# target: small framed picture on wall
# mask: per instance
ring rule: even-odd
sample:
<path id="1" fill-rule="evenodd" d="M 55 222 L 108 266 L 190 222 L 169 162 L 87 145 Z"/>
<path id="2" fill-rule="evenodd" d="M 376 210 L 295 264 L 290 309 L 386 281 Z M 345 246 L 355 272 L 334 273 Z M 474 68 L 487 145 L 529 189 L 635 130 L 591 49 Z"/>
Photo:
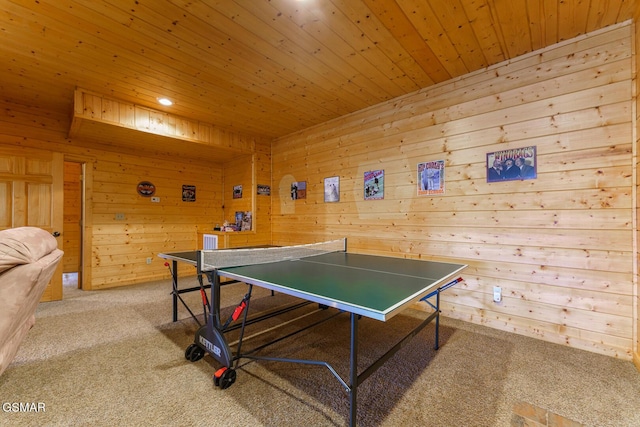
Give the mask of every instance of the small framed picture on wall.
<path id="1" fill-rule="evenodd" d="M 324 179 L 324 201 L 327 203 L 334 202 L 338 202 L 340 199 L 340 185 L 339 176 L 329 177 Z"/>
<path id="2" fill-rule="evenodd" d="M 417 167 L 417 193 L 419 196 L 428 195 L 441 195 L 445 193 L 445 160 L 438 160 L 436 161 L 430 161 L 418 164 Z"/>
<path id="3" fill-rule="evenodd" d="M 384 198 L 384 170 L 376 170 L 372 171 L 364 172 L 364 200 L 380 200 Z"/>
<path id="4" fill-rule="evenodd" d="M 293 200 L 302 199 L 306 199 L 306 181 L 299 181 L 297 182 L 292 182 L 290 191 L 291 193 L 291 199 Z"/>

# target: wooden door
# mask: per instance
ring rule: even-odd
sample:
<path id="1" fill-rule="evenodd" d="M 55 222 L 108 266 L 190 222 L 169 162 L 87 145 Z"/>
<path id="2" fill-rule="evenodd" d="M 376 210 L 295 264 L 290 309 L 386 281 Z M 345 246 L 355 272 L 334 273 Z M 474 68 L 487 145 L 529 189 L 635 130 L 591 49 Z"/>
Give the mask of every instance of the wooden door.
<path id="1" fill-rule="evenodd" d="M 23 226 L 32 226 L 41 228 L 53 234 L 57 238 L 59 248 L 63 249 L 63 240 L 62 236 L 63 224 L 63 167 L 64 162 L 62 154 L 16 147 L 0 147 L 0 229 L 13 228 Z M 51 281 L 43 294 L 42 301 L 62 300 L 62 263 L 60 263 Z"/>

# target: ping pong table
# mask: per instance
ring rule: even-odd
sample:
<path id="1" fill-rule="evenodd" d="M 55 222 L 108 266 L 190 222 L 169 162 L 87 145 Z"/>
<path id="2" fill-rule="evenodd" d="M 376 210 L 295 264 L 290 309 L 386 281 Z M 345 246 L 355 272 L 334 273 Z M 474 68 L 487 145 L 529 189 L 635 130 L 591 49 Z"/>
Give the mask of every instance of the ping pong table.
<path id="1" fill-rule="evenodd" d="M 178 263 L 185 263 L 197 268 L 199 253 L 196 249 L 191 251 L 184 251 L 169 253 L 161 253 L 157 255 L 166 260 L 165 265 L 169 266 L 169 270 L 172 278 L 172 322 L 178 322 L 178 315 L 179 301 L 184 306 L 194 320 L 201 326 L 197 316 L 181 295 L 187 293 L 198 291 L 202 292 L 212 286 L 202 282 L 202 275 L 201 271 L 198 275 L 199 286 L 192 286 L 184 288 L 180 288 L 179 284 Z M 274 247 L 270 245 L 260 245 L 258 246 L 250 246 L 244 247 L 241 249 L 253 249 Z M 237 280 L 228 280 L 221 283 L 221 285 L 237 283 Z M 203 293 L 203 305 L 207 302 Z M 171 266 L 167 263 L 171 261 Z M 223 251 L 228 249 L 219 249 Z"/>
<path id="2" fill-rule="evenodd" d="M 185 350 L 185 359 L 195 362 L 209 353 L 222 367 L 213 374 L 214 384 L 224 390 L 235 382 L 240 359 L 245 359 L 299 363 L 326 367 L 342 386 L 349 398 L 349 426 L 355 426 L 357 411 L 357 387 L 396 353 L 411 339 L 435 319 L 435 349 L 439 346 L 440 293 L 463 279 L 457 275 L 468 266 L 461 264 L 351 253 L 347 252 L 346 239 L 305 245 L 228 250 L 222 251 L 210 250 L 198 251 L 196 266 L 198 275 L 205 275 L 209 280 L 211 298 L 207 323 L 196 331 L 193 343 Z M 350 335 L 349 377 L 345 379 L 326 361 L 294 359 L 255 355 L 256 350 L 242 351 L 242 343 L 253 285 L 293 296 L 328 309 L 335 309 L 337 315 L 344 313 L 350 315 Z M 418 301 L 425 301 L 434 309 L 431 313 L 377 360 L 362 370 L 358 370 L 358 321 L 362 316 L 385 322 Z M 221 276 L 248 284 L 249 290 L 230 318 L 223 324 L 220 317 L 220 298 Z M 232 322 L 239 322 L 240 334 L 233 351 L 225 336 Z M 259 346 L 261 350 L 270 344 Z M 167 259 L 168 254 L 159 254 Z"/>

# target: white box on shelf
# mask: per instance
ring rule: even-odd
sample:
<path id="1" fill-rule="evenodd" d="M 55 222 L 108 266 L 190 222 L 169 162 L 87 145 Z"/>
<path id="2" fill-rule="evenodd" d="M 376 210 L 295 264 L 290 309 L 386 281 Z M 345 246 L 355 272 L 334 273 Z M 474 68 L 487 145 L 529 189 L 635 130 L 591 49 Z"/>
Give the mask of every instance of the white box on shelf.
<path id="1" fill-rule="evenodd" d="M 209 234 L 204 234 L 203 237 L 203 248 L 204 250 L 208 250 L 217 249 L 218 247 L 218 237 L 217 235 Z"/>

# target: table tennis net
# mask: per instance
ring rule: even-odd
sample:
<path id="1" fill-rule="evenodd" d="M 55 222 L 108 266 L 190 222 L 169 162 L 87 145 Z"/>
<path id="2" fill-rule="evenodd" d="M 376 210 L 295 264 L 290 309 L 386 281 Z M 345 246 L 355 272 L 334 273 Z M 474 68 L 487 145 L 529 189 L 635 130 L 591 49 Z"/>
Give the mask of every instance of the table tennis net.
<path id="1" fill-rule="evenodd" d="M 254 248 L 245 248 L 221 250 L 206 250 L 200 251 L 200 267 L 202 271 L 208 271 L 228 267 L 233 267 L 268 263 L 289 260 L 293 260 L 315 256 L 327 253 L 346 251 L 346 238 L 341 239 L 310 244 L 278 247 Z"/>

